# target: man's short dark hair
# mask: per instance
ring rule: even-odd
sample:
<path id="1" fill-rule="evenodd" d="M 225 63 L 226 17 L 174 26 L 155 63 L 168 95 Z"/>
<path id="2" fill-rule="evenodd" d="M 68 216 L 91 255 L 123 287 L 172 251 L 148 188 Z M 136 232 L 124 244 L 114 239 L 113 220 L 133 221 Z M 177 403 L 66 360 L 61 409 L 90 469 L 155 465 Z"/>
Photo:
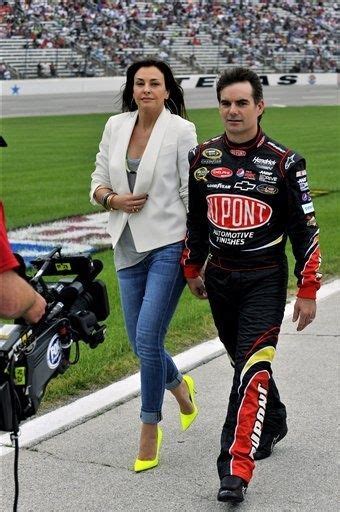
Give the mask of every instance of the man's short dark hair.
<path id="1" fill-rule="evenodd" d="M 250 69 L 242 67 L 237 67 L 235 68 L 227 69 L 221 74 L 217 82 L 216 89 L 218 102 L 220 102 L 222 89 L 228 86 L 238 82 L 244 82 L 248 81 L 251 85 L 252 89 L 252 94 L 255 104 L 258 104 L 263 98 L 263 90 L 261 81 L 258 75 Z"/>

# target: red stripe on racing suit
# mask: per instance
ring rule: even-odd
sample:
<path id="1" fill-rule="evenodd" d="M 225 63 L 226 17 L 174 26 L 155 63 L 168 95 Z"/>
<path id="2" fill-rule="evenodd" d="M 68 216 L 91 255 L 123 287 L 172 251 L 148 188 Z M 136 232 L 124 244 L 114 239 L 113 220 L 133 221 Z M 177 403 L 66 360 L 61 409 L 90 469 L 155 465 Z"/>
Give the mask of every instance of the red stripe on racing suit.
<path id="1" fill-rule="evenodd" d="M 258 446 L 260 441 L 267 401 L 269 374 L 266 370 L 262 370 L 253 375 L 245 389 L 241 405 L 238 411 L 237 422 L 234 440 L 230 448 L 229 452 L 231 456 L 230 467 L 230 474 L 236 475 L 242 478 L 248 483 L 251 479 L 254 467 L 253 454 Z"/>

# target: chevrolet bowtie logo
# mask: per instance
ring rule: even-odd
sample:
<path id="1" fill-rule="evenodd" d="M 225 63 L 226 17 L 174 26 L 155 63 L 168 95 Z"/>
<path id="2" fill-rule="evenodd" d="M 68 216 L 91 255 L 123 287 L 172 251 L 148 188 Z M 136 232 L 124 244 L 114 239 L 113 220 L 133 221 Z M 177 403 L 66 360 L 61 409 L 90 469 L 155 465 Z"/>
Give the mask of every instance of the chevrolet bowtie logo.
<path id="1" fill-rule="evenodd" d="M 239 190 L 244 191 L 253 190 L 254 189 L 256 185 L 255 183 L 251 183 L 248 181 L 243 181 L 241 182 L 237 182 L 234 187 L 236 189 L 241 189 Z"/>

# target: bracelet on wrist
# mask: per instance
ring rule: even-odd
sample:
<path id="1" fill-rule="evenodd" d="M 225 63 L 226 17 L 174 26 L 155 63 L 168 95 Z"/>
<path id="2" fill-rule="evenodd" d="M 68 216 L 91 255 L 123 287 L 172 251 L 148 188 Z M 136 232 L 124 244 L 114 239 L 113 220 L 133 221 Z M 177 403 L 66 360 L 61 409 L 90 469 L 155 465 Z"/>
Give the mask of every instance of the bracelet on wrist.
<path id="1" fill-rule="evenodd" d="M 99 185 L 95 190 L 94 194 L 95 193 L 96 195 L 98 191 L 99 192 L 101 190 L 103 190 L 112 191 L 112 190 L 109 186 L 105 185 Z"/>
<path id="2" fill-rule="evenodd" d="M 106 190 L 106 193 L 110 193 L 113 191 L 107 186 L 98 186 L 95 190 L 93 196 L 97 203 L 102 204 L 102 198 L 98 198 L 98 192 L 101 190 Z"/>
<path id="3" fill-rule="evenodd" d="M 100 204 L 106 209 L 107 209 L 106 203 L 108 198 L 114 193 L 111 191 L 108 192 L 102 196 L 100 200 Z"/>
<path id="4" fill-rule="evenodd" d="M 107 197 L 105 201 L 105 202 L 104 206 L 106 210 L 111 211 L 117 210 L 111 206 L 110 202 L 111 198 L 117 195 L 117 193 L 111 192 Z"/>

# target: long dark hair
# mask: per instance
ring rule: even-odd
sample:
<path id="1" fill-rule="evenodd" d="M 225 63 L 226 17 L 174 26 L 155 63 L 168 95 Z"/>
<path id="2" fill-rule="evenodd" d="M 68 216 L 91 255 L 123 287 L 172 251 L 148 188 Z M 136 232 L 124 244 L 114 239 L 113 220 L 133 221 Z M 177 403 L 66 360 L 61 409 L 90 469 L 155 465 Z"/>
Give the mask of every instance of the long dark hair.
<path id="1" fill-rule="evenodd" d="M 126 82 L 122 94 L 122 112 L 135 111 L 137 110 L 137 105 L 133 98 L 133 92 L 134 78 L 137 71 L 142 67 L 148 67 L 155 66 L 164 76 L 166 90 L 169 92 L 169 98 L 165 102 L 165 107 L 169 109 L 172 113 L 179 115 L 183 118 L 187 118 L 187 115 L 185 107 L 183 89 L 177 82 L 170 67 L 165 62 L 154 59 L 146 59 L 144 60 L 136 61 L 128 67 L 126 74 Z"/>

